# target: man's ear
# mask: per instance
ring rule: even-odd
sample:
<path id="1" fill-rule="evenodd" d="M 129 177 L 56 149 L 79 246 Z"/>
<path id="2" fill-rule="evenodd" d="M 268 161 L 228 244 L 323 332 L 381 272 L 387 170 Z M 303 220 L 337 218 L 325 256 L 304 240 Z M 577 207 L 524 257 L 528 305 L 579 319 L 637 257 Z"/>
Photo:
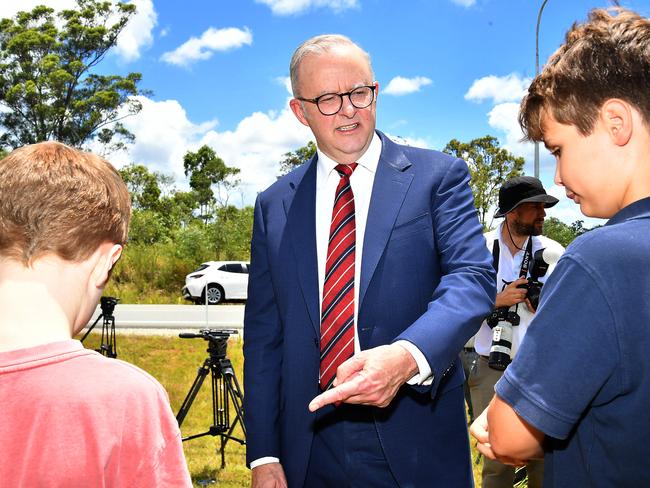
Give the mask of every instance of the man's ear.
<path id="1" fill-rule="evenodd" d="M 92 279 L 95 286 L 102 289 L 106 284 L 110 276 L 111 271 L 121 256 L 123 248 L 120 244 L 103 243 L 98 250 L 99 255 L 92 272 Z"/>
<path id="2" fill-rule="evenodd" d="M 602 122 L 612 141 L 618 146 L 625 146 L 629 141 L 633 132 L 633 119 L 632 108 L 628 102 L 620 99 L 609 99 L 605 101 L 600 110 L 600 117 Z"/>
<path id="3" fill-rule="evenodd" d="M 294 98 L 289 101 L 289 104 L 291 109 L 298 120 L 305 126 L 309 126 L 308 120 L 304 111 L 303 102 Z"/>

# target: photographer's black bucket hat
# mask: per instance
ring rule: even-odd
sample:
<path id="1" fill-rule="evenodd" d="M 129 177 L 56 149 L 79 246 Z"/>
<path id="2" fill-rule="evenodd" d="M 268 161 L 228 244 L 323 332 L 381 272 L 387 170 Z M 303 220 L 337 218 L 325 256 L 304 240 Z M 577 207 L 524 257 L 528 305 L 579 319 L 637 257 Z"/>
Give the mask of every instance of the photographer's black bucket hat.
<path id="1" fill-rule="evenodd" d="M 504 182 L 499 191 L 499 207 L 493 218 L 503 217 L 508 213 L 523 203 L 531 202 L 534 203 L 544 203 L 545 208 L 551 207 L 558 203 L 558 199 L 546 193 L 540 180 L 536 178 L 528 176 L 523 176 L 510 179 Z"/>

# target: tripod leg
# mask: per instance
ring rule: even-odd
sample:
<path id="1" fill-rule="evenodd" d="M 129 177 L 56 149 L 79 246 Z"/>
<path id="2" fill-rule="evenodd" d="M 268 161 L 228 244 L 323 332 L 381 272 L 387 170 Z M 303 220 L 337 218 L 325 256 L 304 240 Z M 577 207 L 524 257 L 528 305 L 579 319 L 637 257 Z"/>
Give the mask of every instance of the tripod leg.
<path id="1" fill-rule="evenodd" d="M 101 345 L 98 351 L 108 357 L 113 358 L 117 358 L 115 331 L 115 319 L 113 315 L 104 316 L 102 331 Z"/>
<path id="2" fill-rule="evenodd" d="M 210 370 L 210 360 L 209 357 L 199 369 L 196 377 L 187 395 L 182 404 L 176 417 L 179 427 L 181 426 L 190 408 L 202 385 L 205 378 Z"/>
<path id="3" fill-rule="evenodd" d="M 212 430 L 215 435 L 220 435 L 220 446 L 219 450 L 221 457 L 221 469 L 225 469 L 225 440 L 223 436 L 228 429 L 230 424 L 229 417 L 229 406 L 224 383 L 224 378 L 221 369 L 221 361 L 211 362 L 212 384 L 212 400 L 213 422 Z"/>
<path id="4" fill-rule="evenodd" d="M 235 410 L 236 416 L 235 420 L 240 422 L 245 437 L 246 435 L 245 426 L 243 420 L 243 394 L 230 360 L 225 359 L 222 367 L 227 391 L 232 401 L 233 406 Z"/>
<path id="5" fill-rule="evenodd" d="M 111 355 L 112 358 L 117 358 L 116 337 L 115 323 L 115 319 L 112 315 L 111 317 L 110 332 L 110 339 L 109 339 Z"/>
<path id="6" fill-rule="evenodd" d="M 226 377 L 226 394 L 232 402 L 235 412 L 235 417 L 229 428 L 228 437 L 241 443 L 241 444 L 245 444 L 245 440 L 241 440 L 233 437 L 231 435 L 235 427 L 239 422 L 245 438 L 246 434 L 246 430 L 243 418 L 243 406 L 241 402 L 241 395 L 236 382 L 236 378 Z M 232 380 L 234 380 L 234 387 L 232 382 Z"/>
<path id="7" fill-rule="evenodd" d="M 89 334 L 97 324 L 103 317 L 103 314 L 100 314 L 95 321 L 88 329 L 84 335 L 81 340 L 82 344 Z"/>

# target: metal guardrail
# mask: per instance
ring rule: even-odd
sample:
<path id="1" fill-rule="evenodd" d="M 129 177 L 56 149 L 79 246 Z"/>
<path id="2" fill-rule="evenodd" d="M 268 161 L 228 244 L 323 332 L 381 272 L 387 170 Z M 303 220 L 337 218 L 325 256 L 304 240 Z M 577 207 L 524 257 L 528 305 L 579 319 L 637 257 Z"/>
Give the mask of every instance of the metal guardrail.
<path id="1" fill-rule="evenodd" d="M 118 304 L 115 308 L 114 313 L 116 329 L 173 329 L 232 328 L 238 329 L 241 335 L 243 328 L 244 305 L 238 304 L 233 304 L 213 306 L 181 305 L 148 305 Z M 91 325 L 100 314 L 102 310 L 98 306 L 87 327 Z"/>

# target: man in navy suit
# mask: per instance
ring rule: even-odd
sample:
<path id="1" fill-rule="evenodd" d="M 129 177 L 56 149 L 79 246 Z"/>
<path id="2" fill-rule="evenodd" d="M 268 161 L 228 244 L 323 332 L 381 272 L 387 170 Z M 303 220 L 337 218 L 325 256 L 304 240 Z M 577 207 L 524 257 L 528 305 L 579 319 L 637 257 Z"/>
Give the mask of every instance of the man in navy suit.
<path id="1" fill-rule="evenodd" d="M 458 355 L 492 307 L 495 295 L 494 273 L 473 203 L 466 163 L 438 152 L 396 144 L 375 129 L 377 87 L 367 54 L 345 36 L 327 35 L 306 40 L 295 52 L 290 67 L 294 98 L 289 105 L 300 122 L 311 128 L 317 143 L 317 156 L 263 191 L 256 201 L 244 335 L 245 422 L 247 429 L 247 457 L 254 487 L 465 487 L 473 485 L 462 385 L 464 378 Z M 339 245 L 336 228 L 344 214 L 345 238 Z M 344 316 L 349 313 L 348 323 L 330 325 L 331 315 Z M 338 268 L 330 261 L 345 247 L 340 259 L 349 263 Z M 331 305 L 337 314 L 328 314 L 333 294 L 342 300 Z M 326 334 L 340 327 L 340 336 L 331 340 Z"/>

